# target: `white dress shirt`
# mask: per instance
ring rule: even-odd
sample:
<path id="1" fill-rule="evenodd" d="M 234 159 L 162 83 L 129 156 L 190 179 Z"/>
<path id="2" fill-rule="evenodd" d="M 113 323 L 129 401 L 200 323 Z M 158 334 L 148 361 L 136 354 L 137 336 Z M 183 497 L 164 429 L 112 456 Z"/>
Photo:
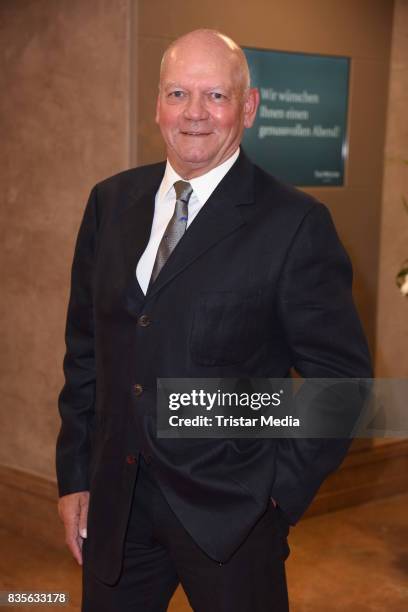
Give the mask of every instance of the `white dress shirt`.
<path id="1" fill-rule="evenodd" d="M 174 183 L 179 180 L 186 180 L 178 175 L 167 159 L 164 176 L 155 197 L 155 209 L 150 237 L 146 248 L 139 260 L 136 269 L 137 279 L 144 293 L 147 291 L 158 248 L 166 228 L 174 212 L 176 199 Z M 200 210 L 220 182 L 238 158 L 240 151 L 239 147 L 234 154 L 223 163 L 204 174 L 189 181 L 193 190 L 188 203 L 188 215 L 187 228 L 189 227 Z"/>

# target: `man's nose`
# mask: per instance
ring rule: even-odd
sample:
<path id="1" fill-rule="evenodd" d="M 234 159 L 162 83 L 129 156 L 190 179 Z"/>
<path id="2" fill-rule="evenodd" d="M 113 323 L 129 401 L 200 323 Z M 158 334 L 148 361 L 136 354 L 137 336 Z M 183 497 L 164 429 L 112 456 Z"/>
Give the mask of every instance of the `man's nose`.
<path id="1" fill-rule="evenodd" d="M 189 97 L 187 105 L 185 107 L 184 113 L 186 118 L 197 121 L 198 120 L 202 120 L 208 118 L 208 111 L 206 107 L 205 100 L 200 94 L 194 94 Z"/>

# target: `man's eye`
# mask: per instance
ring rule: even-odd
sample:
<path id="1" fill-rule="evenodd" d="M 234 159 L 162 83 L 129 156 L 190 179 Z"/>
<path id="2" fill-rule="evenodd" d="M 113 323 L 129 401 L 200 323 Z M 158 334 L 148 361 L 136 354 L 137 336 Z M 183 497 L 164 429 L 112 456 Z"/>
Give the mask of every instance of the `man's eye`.
<path id="1" fill-rule="evenodd" d="M 169 95 L 170 97 L 179 98 L 183 97 L 184 93 L 184 92 L 180 90 L 176 90 L 169 93 Z"/>
<path id="2" fill-rule="evenodd" d="M 215 100 L 221 100 L 225 98 L 225 97 L 222 93 L 218 92 L 211 92 L 210 95 L 211 98 Z"/>

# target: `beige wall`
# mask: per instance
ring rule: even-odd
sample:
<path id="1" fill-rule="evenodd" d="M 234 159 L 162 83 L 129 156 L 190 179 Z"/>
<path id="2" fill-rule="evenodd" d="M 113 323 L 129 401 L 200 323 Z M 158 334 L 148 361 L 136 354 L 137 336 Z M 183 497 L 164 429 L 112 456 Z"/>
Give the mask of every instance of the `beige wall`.
<path id="1" fill-rule="evenodd" d="M 380 263 L 377 328 L 377 351 L 376 368 L 378 377 L 408 378 L 408 299 L 401 295 L 395 285 L 394 278 L 404 260 L 408 259 L 408 214 L 404 211 L 401 198 L 403 194 L 408 200 L 408 0 L 397 0 L 395 8 L 388 109 L 386 140 L 380 251 Z"/>
<path id="2" fill-rule="evenodd" d="M 3 143 L 0 164 L 0 181 L 3 198 L 0 213 L 0 267 L 2 294 L 0 309 L 0 335 L 3 341 L 0 356 L 0 462 L 54 478 L 53 454 L 58 423 L 55 401 L 62 384 L 63 332 L 73 245 L 87 195 L 94 182 L 131 164 L 155 161 L 163 156 L 161 138 L 153 120 L 159 61 L 163 49 L 175 36 L 199 26 L 223 29 L 243 45 L 289 50 L 348 55 L 354 58 L 351 79 L 350 151 L 346 189 L 316 189 L 312 192 L 331 206 L 342 238 L 352 255 L 356 274 L 355 292 L 373 345 L 375 336 L 385 113 L 393 3 L 388 0 L 286 0 L 218 1 L 155 0 L 4 0 L 0 1 L 1 76 L 0 120 Z M 380 317 L 393 318 L 394 308 L 408 307 L 393 287 L 394 266 L 408 254 L 397 251 L 395 236 L 386 211 L 394 205 L 386 180 L 386 207 L 383 221 L 380 296 Z M 381 319 L 377 332 L 386 346 L 389 364 L 403 349 L 398 333 L 383 335 Z M 391 218 L 400 228 L 405 222 L 398 200 Z M 387 174 L 398 167 L 387 161 Z M 400 308 L 398 316 L 401 323 L 407 311 Z M 394 255 L 385 254 L 391 240 Z"/>
<path id="3" fill-rule="evenodd" d="M 2 347 L 0 354 L 0 463 L 22 468 L 54 478 L 54 448 L 57 429 L 56 398 L 62 384 L 63 336 L 70 266 L 75 237 L 88 193 L 94 182 L 128 165 L 128 1 L 121 0 L 2 0 L 0 4 L 1 74 L 0 98 L 1 138 L 0 180 L 2 199 L 0 213 L 0 271 L 1 277 L 0 334 Z"/>

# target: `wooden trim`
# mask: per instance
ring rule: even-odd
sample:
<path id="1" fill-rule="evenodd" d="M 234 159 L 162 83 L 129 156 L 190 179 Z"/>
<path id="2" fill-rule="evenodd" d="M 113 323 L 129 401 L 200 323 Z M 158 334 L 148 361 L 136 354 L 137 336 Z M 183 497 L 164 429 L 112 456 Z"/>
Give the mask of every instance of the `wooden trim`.
<path id="1" fill-rule="evenodd" d="M 15 490 L 53 501 L 58 500 L 57 486 L 55 482 L 31 473 L 3 465 L 0 465 L 0 485 L 9 487 L 11 489 Z"/>
<path id="2" fill-rule="evenodd" d="M 65 549 L 64 532 L 63 526 L 59 518 L 57 508 L 58 496 L 56 483 L 42 477 L 13 468 L 0 465 L 0 497 L 2 501 L 0 505 L 0 522 L 1 526 L 24 537 L 37 539 L 57 549 Z"/>
<path id="3" fill-rule="evenodd" d="M 399 493 L 408 491 L 408 440 L 404 439 L 378 445 L 355 444 L 338 470 L 334 473 L 324 482 L 306 515 L 311 516 L 352 506 Z"/>

